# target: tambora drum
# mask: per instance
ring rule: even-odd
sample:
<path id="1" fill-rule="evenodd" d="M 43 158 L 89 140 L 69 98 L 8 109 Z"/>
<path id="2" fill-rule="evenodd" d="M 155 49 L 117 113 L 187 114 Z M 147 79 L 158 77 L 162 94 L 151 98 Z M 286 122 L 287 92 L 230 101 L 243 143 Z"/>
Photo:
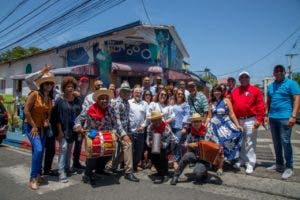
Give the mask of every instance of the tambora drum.
<path id="1" fill-rule="evenodd" d="M 116 146 L 116 138 L 115 134 L 110 131 L 99 131 L 93 139 L 92 139 L 87 136 L 85 137 L 86 145 L 86 157 L 89 158 L 94 158 L 108 156 L 112 156 L 115 150 Z"/>
<path id="2" fill-rule="evenodd" d="M 200 159 L 210 163 L 210 164 L 214 165 L 218 165 L 221 160 L 220 159 L 223 153 L 223 148 L 218 144 L 210 141 L 200 140 L 198 143 L 199 155 Z"/>

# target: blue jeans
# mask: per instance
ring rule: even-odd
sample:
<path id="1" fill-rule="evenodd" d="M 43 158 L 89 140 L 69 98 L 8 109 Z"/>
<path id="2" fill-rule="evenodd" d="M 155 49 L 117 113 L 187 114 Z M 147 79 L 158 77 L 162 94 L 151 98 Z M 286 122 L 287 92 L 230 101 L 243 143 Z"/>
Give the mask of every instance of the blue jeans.
<path id="1" fill-rule="evenodd" d="M 145 135 L 144 133 L 132 133 L 133 143 L 133 166 L 136 167 L 137 167 L 138 163 L 141 161 L 143 152 L 144 151 L 144 147 Z"/>
<path id="2" fill-rule="evenodd" d="M 185 141 L 186 137 L 186 133 L 185 135 L 182 135 L 181 130 L 182 132 L 182 129 L 172 128 L 172 131 L 177 138 L 178 140 L 178 145 L 177 143 L 173 151 L 174 155 L 174 160 L 175 162 L 179 162 L 181 160 L 182 154 L 182 145 Z"/>
<path id="3" fill-rule="evenodd" d="M 30 133 L 32 128 L 30 124 L 26 123 L 24 123 L 24 132 L 27 136 L 31 144 L 32 148 L 32 157 L 31 170 L 30 179 L 37 178 L 37 176 L 41 174 L 42 170 L 42 165 L 44 150 L 46 137 L 45 136 L 45 131 L 43 135 L 40 134 L 35 137 L 32 137 Z M 40 128 L 39 131 L 40 133 Z"/>
<path id="4" fill-rule="evenodd" d="M 291 136 L 292 128 L 291 128 L 287 126 L 288 123 L 288 119 L 276 119 L 270 118 L 270 128 L 271 130 L 274 147 L 275 152 L 276 156 L 276 164 L 279 165 L 284 166 L 284 162 L 282 148 L 283 146 L 285 161 L 286 159 L 286 168 L 293 168 L 293 155 L 291 141 Z"/>
<path id="5" fill-rule="evenodd" d="M 59 173 L 64 175 L 69 169 L 70 171 L 70 166 L 71 152 L 73 144 L 73 142 L 69 144 L 65 138 L 62 138 L 59 142 L 59 150 L 58 163 Z"/>

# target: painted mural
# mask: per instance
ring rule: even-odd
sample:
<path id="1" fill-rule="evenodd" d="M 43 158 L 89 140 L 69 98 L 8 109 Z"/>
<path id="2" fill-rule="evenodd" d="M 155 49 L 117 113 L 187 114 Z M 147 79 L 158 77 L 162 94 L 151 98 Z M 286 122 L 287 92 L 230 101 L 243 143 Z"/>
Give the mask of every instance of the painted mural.
<path id="1" fill-rule="evenodd" d="M 183 57 L 170 34 L 168 30 L 164 29 L 155 29 L 155 34 L 156 44 L 136 43 L 120 40 L 105 40 L 99 44 L 97 43 L 93 45 L 93 59 L 99 71 L 99 77 L 107 87 L 108 86 L 112 61 L 117 62 L 133 62 L 151 64 L 160 66 L 164 68 L 177 69 L 182 69 L 182 65 Z M 87 64 L 89 60 L 88 52 L 82 47 L 74 49 L 67 50 L 67 65 L 71 66 L 83 64 Z"/>
<path id="2" fill-rule="evenodd" d="M 103 82 L 106 87 L 108 87 L 109 83 L 109 76 L 111 67 L 112 57 L 109 52 L 109 50 L 106 46 L 102 49 L 99 48 L 99 43 L 96 43 L 93 47 L 93 52 L 94 60 L 98 69 L 100 73 L 99 76 L 100 78 Z"/>
<path id="3" fill-rule="evenodd" d="M 182 69 L 182 63 L 183 57 L 180 52 L 175 43 L 168 30 L 160 29 L 156 29 L 155 33 L 157 45 L 155 44 L 138 43 L 134 44 L 130 43 L 126 43 L 126 41 L 120 40 L 108 40 L 104 42 L 104 46 L 108 48 L 113 61 L 118 62 L 135 62 L 151 64 L 158 65 L 165 68 Z"/>
<path id="4" fill-rule="evenodd" d="M 86 64 L 88 63 L 89 57 L 86 51 L 83 47 L 78 47 L 80 48 L 72 49 L 68 50 L 67 53 L 67 66 L 72 66 Z"/>

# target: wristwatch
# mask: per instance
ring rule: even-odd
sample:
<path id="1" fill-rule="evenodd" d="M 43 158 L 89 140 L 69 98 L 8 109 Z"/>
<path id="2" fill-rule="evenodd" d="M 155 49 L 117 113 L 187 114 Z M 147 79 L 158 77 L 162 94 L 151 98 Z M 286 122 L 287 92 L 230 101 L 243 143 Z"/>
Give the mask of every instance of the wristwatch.
<path id="1" fill-rule="evenodd" d="M 294 115 L 291 116 L 291 117 L 296 119 L 297 117 Z"/>

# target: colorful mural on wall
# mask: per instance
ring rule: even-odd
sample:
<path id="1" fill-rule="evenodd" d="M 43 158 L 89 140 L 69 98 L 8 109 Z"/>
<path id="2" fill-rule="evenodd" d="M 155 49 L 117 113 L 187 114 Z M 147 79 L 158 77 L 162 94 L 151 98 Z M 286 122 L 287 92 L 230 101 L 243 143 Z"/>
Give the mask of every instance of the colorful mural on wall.
<path id="1" fill-rule="evenodd" d="M 132 40 L 130 42 L 125 40 L 104 40 L 103 42 L 97 43 L 93 45 L 93 59 L 99 71 L 99 77 L 103 82 L 108 87 L 112 60 L 114 62 L 133 62 L 151 64 L 160 66 L 164 68 L 175 69 L 179 70 L 182 69 L 182 65 L 183 57 L 170 34 L 168 30 L 164 29 L 155 29 L 154 32 L 155 34 L 156 44 L 152 44 L 139 42 L 134 43 Z M 88 53 L 86 51 L 83 47 L 80 47 L 75 49 L 71 49 L 67 51 L 67 65 L 70 66 L 79 65 L 88 63 L 89 59 Z"/>
<path id="2" fill-rule="evenodd" d="M 175 43 L 168 30 L 162 29 L 156 29 L 155 32 L 157 45 L 155 44 L 138 43 L 134 44 L 121 40 L 108 40 L 104 42 L 104 46 L 108 48 L 111 55 L 113 61 L 118 62 L 138 62 L 158 65 L 165 68 L 180 69 L 182 68 L 182 63 L 183 57 L 180 52 Z"/>
<path id="3" fill-rule="evenodd" d="M 72 49 L 68 50 L 67 53 L 67 66 L 72 66 L 86 64 L 88 63 L 89 57 L 86 51 L 83 47 L 78 47 L 80 48 Z"/>
<path id="4" fill-rule="evenodd" d="M 93 47 L 93 52 L 94 62 L 95 62 L 100 74 L 99 73 L 99 77 L 103 82 L 103 83 L 107 88 L 109 85 L 109 76 L 111 67 L 112 57 L 109 52 L 109 49 L 106 47 L 105 46 L 103 50 L 99 48 L 99 43 L 96 43 Z"/>

